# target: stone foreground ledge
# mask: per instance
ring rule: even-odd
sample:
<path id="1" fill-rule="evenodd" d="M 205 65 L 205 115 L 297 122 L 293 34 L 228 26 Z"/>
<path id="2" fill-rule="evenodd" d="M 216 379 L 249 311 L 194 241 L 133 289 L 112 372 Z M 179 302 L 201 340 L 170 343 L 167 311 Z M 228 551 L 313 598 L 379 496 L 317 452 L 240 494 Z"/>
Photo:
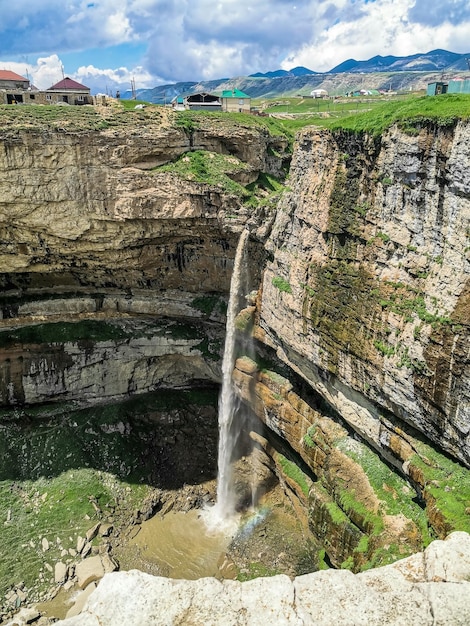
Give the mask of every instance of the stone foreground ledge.
<path id="1" fill-rule="evenodd" d="M 224 581 L 208 578 L 191 581 L 155 577 L 136 570 L 106 574 L 87 602 L 79 615 L 57 622 L 61 626 L 168 626 L 176 625 L 264 626 L 268 624 L 295 626 L 313 625 L 318 626 L 404 626 L 415 624 L 422 626 L 464 626 L 470 623 L 470 534 L 455 531 L 444 541 L 434 541 L 426 550 L 391 565 L 357 574 L 344 570 L 326 570 L 298 577 L 293 580 L 284 575 L 244 582 Z"/>

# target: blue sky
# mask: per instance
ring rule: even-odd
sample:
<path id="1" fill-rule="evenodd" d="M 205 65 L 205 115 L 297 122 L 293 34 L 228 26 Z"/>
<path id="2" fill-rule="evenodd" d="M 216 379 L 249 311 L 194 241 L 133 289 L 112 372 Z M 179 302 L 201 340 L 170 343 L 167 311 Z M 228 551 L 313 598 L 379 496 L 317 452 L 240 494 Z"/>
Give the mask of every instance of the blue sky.
<path id="1" fill-rule="evenodd" d="M 245 75 L 301 65 L 315 71 L 327 71 L 349 58 L 364 60 L 378 54 L 402 56 L 441 48 L 460 53 L 470 53 L 470 3 L 466 0 L 295 0 L 70 0 L 0 0 L 0 69 L 9 69 L 30 78 L 37 87 L 44 89 L 61 79 L 63 73 L 90 87 L 93 93 L 129 90 L 133 79 L 137 88 L 150 88 L 157 85 L 185 80 L 197 81 Z"/>

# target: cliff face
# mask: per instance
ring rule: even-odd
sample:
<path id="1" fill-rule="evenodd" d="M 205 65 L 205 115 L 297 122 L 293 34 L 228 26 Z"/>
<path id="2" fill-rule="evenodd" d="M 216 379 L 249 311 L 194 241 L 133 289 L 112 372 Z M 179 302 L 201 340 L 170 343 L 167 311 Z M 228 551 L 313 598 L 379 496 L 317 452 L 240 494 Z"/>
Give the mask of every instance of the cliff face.
<path id="1" fill-rule="evenodd" d="M 408 135 L 394 127 L 379 139 L 308 128 L 296 140 L 288 184 L 275 211 L 260 203 L 255 210 L 218 184 L 201 183 L 160 167 L 195 149 L 230 159 L 230 179 L 248 186 L 262 174 L 281 175 L 287 160 L 287 140 L 269 135 L 262 127 L 202 123 L 188 130 L 147 115 L 139 126 L 85 132 L 24 130 L 3 133 L 0 154 L 0 310 L 0 406 L 11 407 L 61 400 L 100 402 L 165 387 L 180 388 L 218 382 L 224 331 L 224 310 L 239 232 L 246 226 L 251 232 L 248 254 L 252 287 L 259 287 L 256 301 L 239 316 L 238 327 L 255 338 L 254 351 L 237 361 L 233 379 L 244 402 L 269 429 L 256 440 L 272 458 L 276 473 L 308 514 L 310 527 L 333 563 L 360 569 L 366 562 L 381 563 L 416 550 L 429 540 L 427 524 L 442 538 L 452 530 L 468 530 L 470 449 L 469 308 L 470 124 L 444 128 L 425 126 Z"/>
<path id="2" fill-rule="evenodd" d="M 361 437 L 374 446 L 385 457 L 403 464 L 398 448 L 406 442 L 406 433 L 419 432 L 469 466 L 470 396 L 468 354 L 469 295 L 470 127 L 462 123 L 450 131 L 426 128 L 411 136 L 392 128 L 380 141 L 307 129 L 300 136 L 291 169 L 288 193 L 283 197 L 267 247 L 273 258 L 266 266 L 259 308 L 259 335 L 275 347 L 278 357 L 312 385 Z"/>
<path id="3" fill-rule="evenodd" d="M 65 126 L 41 130 L 3 130 L 0 152 L 0 287 L 0 325 L 15 332 L 5 332 L 0 362 L 0 404 L 9 405 L 80 398 L 94 400 L 147 391 L 160 386 L 183 386 L 194 381 L 218 381 L 220 352 L 224 333 L 223 316 L 240 224 L 250 222 L 251 212 L 242 205 L 241 199 L 215 185 L 198 183 L 159 169 L 190 151 L 201 150 L 230 158 L 231 178 L 246 184 L 257 179 L 260 173 L 278 174 L 284 160 L 269 155 L 285 151 L 287 140 L 270 136 L 264 129 L 230 125 L 204 126 L 187 130 L 173 126 L 167 117 L 150 113 L 136 122 L 99 131 L 70 131 Z M 83 321 L 109 324 L 103 333 L 83 328 L 87 346 L 74 342 L 69 324 Z M 259 269 L 264 255 L 261 245 L 251 244 L 250 255 Z M 165 328 L 148 322 L 159 318 L 180 320 Z M 45 334 L 44 324 L 57 324 Z"/>

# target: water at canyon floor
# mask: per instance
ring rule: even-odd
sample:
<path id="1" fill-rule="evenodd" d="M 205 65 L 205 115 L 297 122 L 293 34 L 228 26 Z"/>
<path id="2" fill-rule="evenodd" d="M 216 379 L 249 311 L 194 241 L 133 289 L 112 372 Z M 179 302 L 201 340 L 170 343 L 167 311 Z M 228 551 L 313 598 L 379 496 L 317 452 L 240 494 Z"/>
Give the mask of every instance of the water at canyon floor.
<path id="1" fill-rule="evenodd" d="M 254 577 L 282 573 L 293 576 L 315 570 L 315 552 L 303 524 L 297 517 L 281 488 L 277 486 L 264 496 L 257 509 L 238 514 L 219 526 L 211 524 L 210 511 L 198 509 L 187 511 L 171 511 L 163 517 L 159 514 L 141 524 L 134 537 L 114 551 L 122 570 L 138 569 L 154 575 L 176 578 L 194 579 L 208 576 L 212 577 L 243 580 Z"/>

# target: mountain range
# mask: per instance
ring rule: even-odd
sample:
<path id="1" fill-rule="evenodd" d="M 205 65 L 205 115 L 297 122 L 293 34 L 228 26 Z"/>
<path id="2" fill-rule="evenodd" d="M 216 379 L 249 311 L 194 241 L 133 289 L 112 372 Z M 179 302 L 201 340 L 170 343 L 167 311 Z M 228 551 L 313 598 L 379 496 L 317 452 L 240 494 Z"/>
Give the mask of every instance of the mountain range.
<path id="1" fill-rule="evenodd" d="M 347 92 L 359 89 L 382 89 L 397 91 L 408 91 L 425 89 L 428 82 L 450 78 L 470 72 L 470 53 L 460 54 L 440 49 L 436 49 L 429 52 L 400 57 L 394 56 L 375 56 L 365 61 L 348 59 L 325 73 L 316 72 L 305 67 L 295 67 L 289 71 L 280 69 L 263 73 L 259 72 L 245 77 L 225 78 L 196 82 L 191 81 L 162 85 L 149 89 L 136 89 L 136 99 L 159 104 L 167 104 L 180 95 L 202 91 L 211 93 L 234 88 L 239 89 L 254 98 L 271 98 L 310 94 L 313 89 L 324 89 L 331 95 L 343 95 Z M 130 90 L 121 95 L 125 99 L 129 99 L 133 96 Z"/>

